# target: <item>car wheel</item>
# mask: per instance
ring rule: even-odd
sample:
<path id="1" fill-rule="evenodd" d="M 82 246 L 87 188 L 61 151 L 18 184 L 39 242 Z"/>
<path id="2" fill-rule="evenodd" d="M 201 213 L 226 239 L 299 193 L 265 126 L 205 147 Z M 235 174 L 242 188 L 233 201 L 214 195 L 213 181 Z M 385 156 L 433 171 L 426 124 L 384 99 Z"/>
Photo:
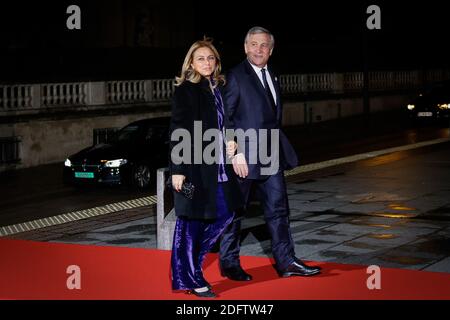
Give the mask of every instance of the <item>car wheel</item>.
<path id="1" fill-rule="evenodd" d="M 151 175 L 150 169 L 147 165 L 139 164 L 137 164 L 133 172 L 133 181 L 134 185 L 140 188 L 144 188 L 148 187 L 150 183 Z"/>

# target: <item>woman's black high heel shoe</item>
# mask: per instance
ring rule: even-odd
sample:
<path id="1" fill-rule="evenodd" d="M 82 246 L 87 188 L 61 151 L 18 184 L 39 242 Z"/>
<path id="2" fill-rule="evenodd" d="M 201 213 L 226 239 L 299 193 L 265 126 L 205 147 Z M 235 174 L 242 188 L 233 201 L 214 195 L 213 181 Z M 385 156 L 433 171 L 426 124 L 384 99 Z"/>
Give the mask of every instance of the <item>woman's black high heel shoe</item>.
<path id="1" fill-rule="evenodd" d="M 203 292 L 198 292 L 193 289 L 186 292 L 188 294 L 193 294 L 197 296 L 197 297 L 206 298 L 215 298 L 218 296 L 211 290 L 212 289 L 208 287 L 208 290 Z"/>

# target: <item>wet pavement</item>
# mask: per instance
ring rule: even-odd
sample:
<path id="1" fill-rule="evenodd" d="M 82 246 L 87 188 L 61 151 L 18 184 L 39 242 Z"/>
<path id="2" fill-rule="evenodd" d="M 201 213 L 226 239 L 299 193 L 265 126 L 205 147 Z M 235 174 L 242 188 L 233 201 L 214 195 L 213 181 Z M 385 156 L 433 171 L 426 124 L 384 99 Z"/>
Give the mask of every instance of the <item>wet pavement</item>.
<path id="1" fill-rule="evenodd" d="M 58 163 L 1 173 L 0 176 L 0 226 L 4 226 L 46 217 L 53 216 L 63 213 L 90 208 L 116 202 L 147 196 L 150 192 L 154 193 L 154 190 L 140 190 L 123 186 L 99 186 L 87 185 L 83 187 L 75 187 L 63 184 L 62 175 L 63 163 Z"/>
<path id="2" fill-rule="evenodd" d="M 291 215 L 291 227 L 298 257 L 307 260 L 369 265 L 441 272 L 450 272 L 450 142 L 408 151 L 401 151 L 353 163 L 315 171 L 288 178 L 288 192 Z M 14 238 L 81 244 L 149 248 L 156 248 L 156 219 L 154 215 L 154 206 L 147 206 L 46 228 L 10 236 Z M 242 247 L 241 254 L 255 256 L 270 256 L 270 240 L 257 202 L 252 202 L 249 214 L 243 222 Z"/>

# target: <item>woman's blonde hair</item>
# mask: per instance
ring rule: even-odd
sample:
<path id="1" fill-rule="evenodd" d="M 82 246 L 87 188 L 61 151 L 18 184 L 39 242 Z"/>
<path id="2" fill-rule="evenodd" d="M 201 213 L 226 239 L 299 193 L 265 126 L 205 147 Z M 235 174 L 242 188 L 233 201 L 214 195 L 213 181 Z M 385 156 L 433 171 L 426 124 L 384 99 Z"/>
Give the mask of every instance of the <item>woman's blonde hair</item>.
<path id="1" fill-rule="evenodd" d="M 199 40 L 192 44 L 186 55 L 183 63 L 181 72 L 180 76 L 175 78 L 176 82 L 176 86 L 181 85 L 186 80 L 191 82 L 196 83 L 200 82 L 202 76 L 196 71 L 192 68 L 193 58 L 194 53 L 197 49 L 206 47 L 210 49 L 213 53 L 216 59 L 216 65 L 215 69 L 212 74 L 212 77 L 214 81 L 214 88 L 220 83 L 225 83 L 225 79 L 223 75 L 221 75 L 221 63 L 220 56 L 217 50 L 212 43 L 212 40 L 208 39 L 203 40 Z"/>

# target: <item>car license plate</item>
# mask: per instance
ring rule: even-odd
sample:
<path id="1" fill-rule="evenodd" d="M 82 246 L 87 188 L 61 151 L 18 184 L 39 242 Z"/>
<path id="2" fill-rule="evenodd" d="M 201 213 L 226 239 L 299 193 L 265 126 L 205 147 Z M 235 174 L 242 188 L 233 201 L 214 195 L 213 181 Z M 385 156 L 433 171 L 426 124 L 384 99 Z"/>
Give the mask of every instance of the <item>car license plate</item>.
<path id="1" fill-rule="evenodd" d="M 418 117 L 429 117 L 433 116 L 433 113 L 431 112 L 418 112 Z"/>
<path id="2" fill-rule="evenodd" d="M 92 172 L 75 172 L 75 178 L 94 178 L 94 173 Z"/>

